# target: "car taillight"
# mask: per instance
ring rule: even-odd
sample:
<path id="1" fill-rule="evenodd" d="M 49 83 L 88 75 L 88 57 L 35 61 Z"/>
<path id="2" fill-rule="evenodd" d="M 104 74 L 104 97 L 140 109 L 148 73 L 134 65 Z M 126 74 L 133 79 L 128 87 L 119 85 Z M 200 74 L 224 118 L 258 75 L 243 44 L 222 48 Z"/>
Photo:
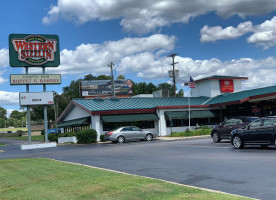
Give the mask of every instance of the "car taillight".
<path id="1" fill-rule="evenodd" d="M 112 135 L 114 133 L 112 132 L 108 132 L 107 135 Z"/>

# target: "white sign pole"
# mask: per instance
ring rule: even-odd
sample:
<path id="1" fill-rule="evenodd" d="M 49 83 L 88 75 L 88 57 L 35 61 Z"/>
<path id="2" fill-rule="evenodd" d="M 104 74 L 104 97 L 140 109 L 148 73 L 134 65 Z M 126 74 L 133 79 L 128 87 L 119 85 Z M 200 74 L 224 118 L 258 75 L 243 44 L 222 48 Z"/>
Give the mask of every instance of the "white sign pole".
<path id="1" fill-rule="evenodd" d="M 28 104 L 27 109 L 27 115 L 28 131 L 28 144 L 31 144 L 32 143 L 31 138 L 31 118 L 30 107 Z M 27 83 L 26 88 L 26 92 L 29 93 L 29 86 Z M 27 75 L 28 73 L 28 67 L 25 67 L 25 71 Z"/>
<path id="2" fill-rule="evenodd" d="M 45 143 L 48 143 L 48 127 L 47 112 L 47 106 L 45 105 L 43 106 L 44 110 L 44 129 Z M 46 84 L 43 84 L 43 92 L 46 92 Z M 45 74 L 45 67 L 42 67 L 43 74 Z"/>

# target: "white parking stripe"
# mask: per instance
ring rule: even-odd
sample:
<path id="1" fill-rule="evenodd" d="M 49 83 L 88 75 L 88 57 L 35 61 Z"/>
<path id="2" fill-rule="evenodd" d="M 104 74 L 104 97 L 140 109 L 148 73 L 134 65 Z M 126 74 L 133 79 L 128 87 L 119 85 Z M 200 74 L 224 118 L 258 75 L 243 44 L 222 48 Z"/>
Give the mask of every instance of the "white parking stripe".
<path id="1" fill-rule="evenodd" d="M 224 149 L 230 148 L 234 148 L 232 147 L 221 147 L 207 146 L 202 146 L 188 145 L 174 145 L 177 146 L 186 146 L 198 148 L 226 148 Z"/>

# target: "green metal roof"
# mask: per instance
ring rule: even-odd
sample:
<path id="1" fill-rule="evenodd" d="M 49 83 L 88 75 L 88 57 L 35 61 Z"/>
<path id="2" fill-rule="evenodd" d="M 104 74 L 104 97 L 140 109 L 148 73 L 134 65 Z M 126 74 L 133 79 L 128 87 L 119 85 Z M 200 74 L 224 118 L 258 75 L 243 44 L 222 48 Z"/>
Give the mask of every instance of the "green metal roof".
<path id="1" fill-rule="evenodd" d="M 263 95 L 276 92 L 276 86 L 269 86 L 271 87 L 260 88 L 251 90 L 247 90 L 233 93 L 229 93 L 217 96 L 213 98 L 206 102 L 206 105 L 218 104 L 230 102 L 236 101 L 240 101 L 253 96 Z"/>
<path id="2" fill-rule="evenodd" d="M 120 110 L 145 109 L 152 109 L 158 106 L 179 106 L 188 105 L 188 99 L 187 97 L 183 97 L 181 98 L 120 98 L 119 100 L 105 99 L 98 100 L 88 99 L 78 99 L 72 100 L 75 102 L 79 104 L 87 109 L 91 111 L 99 111 Z M 201 105 L 210 98 L 204 97 L 191 97 L 190 100 L 190 104 L 193 105 Z"/>
<path id="3" fill-rule="evenodd" d="M 140 121 L 152 121 L 160 119 L 156 116 L 156 115 L 152 113 L 147 113 L 149 114 L 137 114 L 119 115 L 111 115 L 101 116 L 101 120 L 105 122 L 123 122 Z"/>
<path id="4" fill-rule="evenodd" d="M 91 112 L 96 111 L 102 111 L 123 110 L 146 109 L 153 109 L 159 106 L 188 106 L 188 97 L 182 97 L 180 98 L 122 98 L 114 100 L 115 99 L 74 99 L 73 101 Z M 264 95 L 272 93 L 276 93 L 276 86 L 269 86 L 271 87 L 260 88 L 251 90 L 247 90 L 233 93 L 228 93 L 211 98 L 205 97 L 190 97 L 190 105 L 208 105 L 212 106 L 213 105 L 222 104 L 230 102 L 240 101 L 244 100 L 253 96 Z"/>

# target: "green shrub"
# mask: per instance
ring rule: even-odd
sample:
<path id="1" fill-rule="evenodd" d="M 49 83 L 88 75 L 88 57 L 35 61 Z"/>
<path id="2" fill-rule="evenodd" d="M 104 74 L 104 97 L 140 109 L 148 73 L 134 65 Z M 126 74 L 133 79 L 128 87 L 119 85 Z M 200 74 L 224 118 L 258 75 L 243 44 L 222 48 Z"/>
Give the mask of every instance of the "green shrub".
<path id="1" fill-rule="evenodd" d="M 45 134 L 45 130 L 41 130 L 41 135 L 44 135 Z"/>
<path id="2" fill-rule="evenodd" d="M 101 142 L 105 142 L 105 135 L 100 135 L 100 140 Z"/>
<path id="3" fill-rule="evenodd" d="M 55 133 L 50 133 L 52 134 L 48 134 L 48 140 L 52 142 L 58 142 L 58 139 L 59 135 Z"/>
<path id="4" fill-rule="evenodd" d="M 59 137 L 72 137 L 77 135 L 77 133 L 75 132 L 67 132 L 59 135 L 61 136 Z"/>
<path id="5" fill-rule="evenodd" d="M 89 129 L 87 130 L 83 130 L 76 133 L 78 143 L 84 144 L 91 143 L 96 143 L 97 141 L 97 132 L 93 129 Z"/>

